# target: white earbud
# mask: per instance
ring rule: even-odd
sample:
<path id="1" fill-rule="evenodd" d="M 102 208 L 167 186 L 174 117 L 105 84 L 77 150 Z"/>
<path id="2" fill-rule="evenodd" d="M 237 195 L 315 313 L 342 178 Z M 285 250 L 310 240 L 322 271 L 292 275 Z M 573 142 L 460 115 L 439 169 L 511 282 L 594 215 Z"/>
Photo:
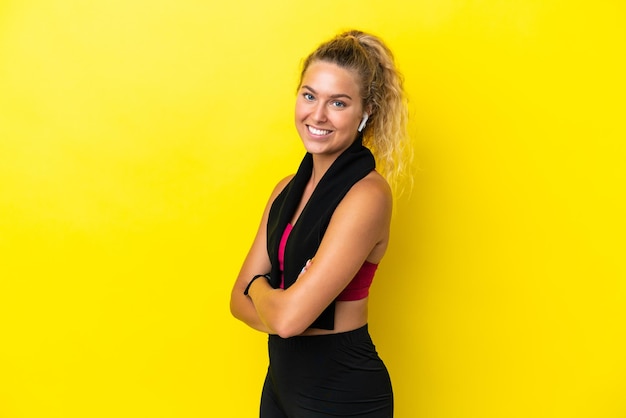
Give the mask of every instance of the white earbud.
<path id="1" fill-rule="evenodd" d="M 369 116 L 367 112 L 365 112 L 364 111 L 362 120 L 358 128 L 358 131 L 361 132 L 364 128 L 365 127 L 368 120 Z"/>

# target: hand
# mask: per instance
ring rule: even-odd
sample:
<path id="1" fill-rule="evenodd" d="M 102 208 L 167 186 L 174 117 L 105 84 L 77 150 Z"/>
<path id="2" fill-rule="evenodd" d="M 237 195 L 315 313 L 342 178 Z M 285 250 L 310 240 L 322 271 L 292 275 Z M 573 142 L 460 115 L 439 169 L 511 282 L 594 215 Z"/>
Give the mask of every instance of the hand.
<path id="1" fill-rule="evenodd" d="M 311 264 L 312 263 L 312 259 L 309 259 L 304 266 L 299 274 L 299 276 L 306 272 L 308 268 Z"/>

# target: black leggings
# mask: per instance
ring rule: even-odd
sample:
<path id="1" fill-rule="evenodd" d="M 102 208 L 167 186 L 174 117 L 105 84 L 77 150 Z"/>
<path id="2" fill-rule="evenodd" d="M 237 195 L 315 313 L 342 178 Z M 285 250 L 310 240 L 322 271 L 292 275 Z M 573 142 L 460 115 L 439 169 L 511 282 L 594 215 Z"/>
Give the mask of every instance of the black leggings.
<path id="1" fill-rule="evenodd" d="M 263 389 L 260 410 L 260 418 L 303 418 L 346 417 L 393 418 L 393 393 L 390 379 L 386 368 L 376 351 L 366 325 L 358 329 L 344 333 L 316 336 L 301 336 L 284 339 L 275 335 L 270 335 L 268 343 L 270 363 Z"/>

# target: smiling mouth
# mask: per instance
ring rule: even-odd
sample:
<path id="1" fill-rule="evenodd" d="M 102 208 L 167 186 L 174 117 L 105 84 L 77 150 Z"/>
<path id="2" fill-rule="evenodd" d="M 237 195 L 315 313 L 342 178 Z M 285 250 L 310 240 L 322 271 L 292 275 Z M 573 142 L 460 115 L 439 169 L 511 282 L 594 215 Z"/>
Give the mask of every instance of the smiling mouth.
<path id="1" fill-rule="evenodd" d="M 328 130 L 318 129 L 313 127 L 309 125 L 307 125 L 307 128 L 311 134 L 319 136 L 322 136 L 327 135 L 333 132 L 334 131 Z"/>

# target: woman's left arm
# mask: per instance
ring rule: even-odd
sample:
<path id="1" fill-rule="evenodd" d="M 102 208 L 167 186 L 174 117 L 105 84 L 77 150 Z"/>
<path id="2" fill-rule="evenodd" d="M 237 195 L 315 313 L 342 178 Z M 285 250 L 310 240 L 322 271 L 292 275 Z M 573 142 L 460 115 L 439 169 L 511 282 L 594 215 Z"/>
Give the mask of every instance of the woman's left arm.
<path id="1" fill-rule="evenodd" d="M 388 184 L 378 173 L 373 172 L 352 187 L 336 209 L 331 219 L 323 239 L 313 260 L 294 284 L 284 291 L 273 289 L 265 280 L 257 280 L 250 286 L 249 293 L 260 318 L 268 327 L 284 338 L 300 334 L 306 330 L 310 325 L 341 292 L 354 277 L 366 259 L 376 252 L 377 245 L 383 247 L 380 258 L 387 244 L 392 208 L 392 198 Z"/>

